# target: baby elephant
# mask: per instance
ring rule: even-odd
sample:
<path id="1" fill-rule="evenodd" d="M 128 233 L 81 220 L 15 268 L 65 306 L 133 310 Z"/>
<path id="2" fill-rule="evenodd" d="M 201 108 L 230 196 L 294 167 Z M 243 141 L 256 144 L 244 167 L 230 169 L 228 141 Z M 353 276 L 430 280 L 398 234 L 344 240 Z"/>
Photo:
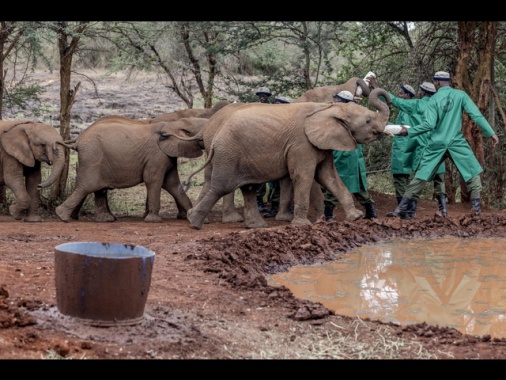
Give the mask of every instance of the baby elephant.
<path id="1" fill-rule="evenodd" d="M 9 208 L 9 212 L 15 219 L 27 222 L 41 222 L 42 218 L 38 213 L 40 202 L 40 189 L 51 186 L 61 174 L 65 164 L 65 154 L 61 136 L 55 128 L 45 123 L 27 120 L 11 120 L 9 121 L 0 121 L 0 185 L 6 185 L 12 192 L 16 201 Z M 48 178 L 42 184 L 41 165 L 42 161 L 53 167 Z"/>
<path id="2" fill-rule="evenodd" d="M 65 142 L 67 147 L 78 151 L 78 165 L 74 191 L 70 195 L 55 211 L 61 220 L 67 222 L 72 218 L 77 218 L 78 211 L 88 194 L 95 193 L 97 208 L 94 220 L 98 222 L 110 222 L 116 219 L 107 206 L 107 190 L 132 187 L 145 182 L 147 192 L 146 209 L 144 216 L 145 222 L 162 222 L 159 215 L 161 191 L 162 188 L 169 192 L 175 199 L 179 212 L 177 218 L 186 219 L 186 213 L 192 206 L 191 201 L 182 188 L 177 168 L 177 157 L 195 158 L 200 156 L 204 153 L 198 141 L 182 141 L 173 135 L 194 136 L 209 120 L 204 118 L 185 118 L 173 121 L 150 123 L 144 120 L 134 120 L 119 116 L 108 116 L 98 120 L 89 127 L 75 140 Z"/>

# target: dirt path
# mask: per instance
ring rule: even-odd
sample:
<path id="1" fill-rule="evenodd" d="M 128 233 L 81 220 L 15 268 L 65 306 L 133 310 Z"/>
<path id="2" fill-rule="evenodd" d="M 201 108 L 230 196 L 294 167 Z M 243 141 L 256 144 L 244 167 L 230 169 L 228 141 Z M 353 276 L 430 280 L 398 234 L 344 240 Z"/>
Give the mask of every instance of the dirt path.
<path id="1" fill-rule="evenodd" d="M 443 236 L 506 236 L 506 213 L 487 210 L 479 217 L 472 216 L 467 208 L 461 205 L 449 205 L 449 218 L 434 216 L 435 202 L 421 201 L 417 218 L 411 221 L 401 221 L 383 217 L 396 200 L 374 193 L 380 218 L 372 221 L 362 220 L 355 222 L 318 222 L 311 226 L 292 226 L 284 222 L 269 220 L 269 229 L 245 230 L 240 223 L 222 224 L 217 212 L 201 230 L 194 230 L 186 220 L 167 218 L 160 224 L 146 224 L 140 217 L 119 217 L 117 222 L 97 224 L 88 219 L 64 223 L 49 215 L 40 223 L 22 223 L 4 215 L 0 216 L 0 258 L 0 358 L 7 359 L 63 357 L 78 359 L 104 358 L 113 359 L 268 358 L 359 358 L 358 347 L 374 347 L 380 337 L 388 342 L 402 339 L 405 349 L 382 354 L 370 348 L 372 359 L 377 355 L 392 355 L 396 358 L 436 358 L 506 358 L 506 340 L 467 336 L 453 329 L 423 325 L 402 326 L 335 315 L 320 304 L 294 298 L 289 290 L 267 287 L 266 276 L 287 269 L 292 265 L 309 264 L 338 259 L 352 248 L 393 237 L 413 239 Z M 116 242 L 143 246 L 157 252 L 144 321 L 136 326 L 92 327 L 58 312 L 55 299 L 54 248 L 58 244 L 78 241 Z M 354 339 L 354 344 L 348 347 L 340 341 Z"/>

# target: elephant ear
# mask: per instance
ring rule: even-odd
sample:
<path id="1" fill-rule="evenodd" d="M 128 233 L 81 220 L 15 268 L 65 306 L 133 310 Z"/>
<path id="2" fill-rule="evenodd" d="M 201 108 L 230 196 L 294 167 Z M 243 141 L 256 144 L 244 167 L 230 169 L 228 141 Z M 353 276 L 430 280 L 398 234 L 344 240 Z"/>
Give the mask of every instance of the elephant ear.
<path id="1" fill-rule="evenodd" d="M 343 104 L 335 104 L 322 108 L 316 110 L 306 117 L 304 124 L 304 130 L 307 137 L 312 144 L 316 147 L 323 150 L 331 150 L 350 151 L 357 148 L 357 144 L 348 127 L 345 117 L 339 117 L 340 115 L 345 116 L 348 112 L 344 109 Z"/>
<path id="2" fill-rule="evenodd" d="M 178 137 L 186 138 L 195 136 L 206 125 L 209 120 L 204 118 L 200 118 L 190 117 L 171 122 L 165 122 L 159 133 L 160 135 L 158 143 L 161 150 L 170 157 L 181 157 L 192 158 L 199 157 L 204 153 L 198 144 L 198 140 L 188 141 L 181 140 Z"/>
<path id="3" fill-rule="evenodd" d="M 26 166 L 30 167 L 34 167 L 35 163 L 35 159 L 31 149 L 29 139 L 27 134 L 22 126 L 14 126 L 9 130 L 5 132 L 1 135 L 1 142 L 2 146 L 7 153 L 15 158 L 21 163 Z"/>

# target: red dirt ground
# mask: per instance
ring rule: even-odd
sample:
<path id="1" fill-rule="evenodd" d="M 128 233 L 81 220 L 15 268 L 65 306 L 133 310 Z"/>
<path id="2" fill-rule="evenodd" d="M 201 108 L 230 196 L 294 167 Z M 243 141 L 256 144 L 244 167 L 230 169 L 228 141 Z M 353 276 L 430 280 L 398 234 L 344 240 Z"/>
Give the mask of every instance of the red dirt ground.
<path id="1" fill-rule="evenodd" d="M 293 265 L 318 263 L 338 259 L 352 248 L 390 238 L 420 239 L 447 236 L 472 237 L 506 237 L 506 212 L 485 209 L 481 216 L 472 216 L 467 204 L 449 205 L 449 218 L 435 216 L 436 202 L 420 200 L 416 219 L 409 221 L 386 218 L 385 213 L 394 209 L 394 197 L 373 193 L 380 218 L 371 221 L 343 222 L 338 212 L 338 222 L 317 222 L 311 226 L 295 226 L 269 219 L 269 229 L 246 230 L 241 223 L 221 224 L 219 210 L 214 210 L 210 220 L 201 230 L 192 229 L 187 220 L 175 220 L 175 209 L 161 213 L 165 220 L 160 224 L 147 224 L 140 217 L 120 217 L 113 223 L 94 223 L 89 216 L 65 224 L 53 215 L 47 215 L 42 223 L 25 223 L 1 214 L 0 293 L 0 359 L 34 359 L 49 358 L 51 354 L 74 359 L 170 359 L 315 358 L 316 353 L 309 348 L 322 342 L 331 330 L 353 338 L 363 345 L 372 339 L 372 332 L 382 329 L 383 335 L 418 343 L 396 358 L 417 359 L 421 346 L 435 359 L 506 359 L 506 339 L 464 335 L 454 329 L 423 324 L 403 326 L 364 319 L 357 327 L 357 318 L 336 315 L 320 304 L 294 298 L 289 289 L 268 287 L 266 280 L 271 274 L 286 270 Z M 129 326 L 95 327 L 84 324 L 60 313 L 56 307 L 54 261 L 54 247 L 62 242 L 97 241 L 139 245 L 155 251 L 156 256 L 144 319 L 140 324 Z M 351 353 L 342 352 L 341 358 L 358 358 Z"/>

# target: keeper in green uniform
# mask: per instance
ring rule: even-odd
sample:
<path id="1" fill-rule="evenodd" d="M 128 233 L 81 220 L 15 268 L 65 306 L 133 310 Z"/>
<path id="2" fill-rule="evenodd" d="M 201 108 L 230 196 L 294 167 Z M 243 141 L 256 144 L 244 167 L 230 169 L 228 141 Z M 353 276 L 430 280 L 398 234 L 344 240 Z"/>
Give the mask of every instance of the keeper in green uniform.
<path id="1" fill-rule="evenodd" d="M 406 136 L 395 135 L 392 140 L 391 155 L 391 170 L 397 203 L 399 204 L 410 180 L 410 175 L 412 171 L 411 167 L 414 160 L 415 151 L 406 152 L 406 145 L 409 138 Z M 400 110 L 397 117 L 395 123 L 399 125 L 413 125 L 412 116 L 400 107 L 401 101 L 406 101 L 415 97 L 415 91 L 409 84 L 404 84 L 400 86 L 397 97 L 389 92 L 390 97 L 392 101 L 392 105 Z M 373 88 L 377 87 L 376 78 L 370 78 L 370 83 Z"/>
<path id="2" fill-rule="evenodd" d="M 358 146 L 355 150 L 349 151 L 333 151 L 334 163 L 338 174 L 345 185 L 350 192 L 365 209 L 364 219 L 368 219 L 377 218 L 377 214 L 374 205 L 373 201 L 368 191 L 365 162 L 361 144 L 357 144 Z M 333 214 L 334 209 L 339 201 L 326 189 L 324 200 L 324 213 L 326 221 L 334 219 Z M 348 91 L 342 91 L 334 95 L 334 101 L 347 103 L 355 101 L 352 93 Z"/>
<path id="3" fill-rule="evenodd" d="M 467 189 L 471 196 L 471 202 L 474 214 L 478 216 L 481 212 L 480 198 L 482 187 L 480 176 L 483 170 L 462 132 L 462 115 L 464 110 L 478 126 L 486 136 L 492 138 L 495 147 L 499 141 L 498 136 L 472 100 L 464 91 L 450 87 L 451 79 L 449 73 L 442 71 L 437 71 L 432 79 L 437 92 L 428 100 L 422 123 L 407 128 L 402 127 L 399 135 L 413 137 L 427 133 L 427 140 L 419 161 L 415 175 L 404 193 L 401 201 L 394 212 L 396 217 L 406 218 L 406 214 L 413 206 L 413 199 L 421 193 L 427 182 L 433 179 L 441 163 L 447 158 L 452 160 L 466 184 Z"/>
<path id="4" fill-rule="evenodd" d="M 393 175 L 398 205 L 409 184 L 413 178 L 421 156 L 424 147 L 427 141 L 427 134 L 422 134 L 411 138 L 407 136 L 401 136 L 397 135 L 393 137 L 391 157 L 391 168 Z M 399 94 L 397 97 L 391 93 L 389 93 L 391 99 L 392 105 L 400 110 L 396 122 L 399 125 L 417 125 L 422 123 L 425 110 L 428 102 L 431 96 L 436 93 L 436 88 L 432 83 L 424 82 L 419 86 L 420 89 L 417 98 L 413 99 L 414 89 L 406 84 L 400 86 Z M 434 188 L 434 195 L 438 201 L 440 214 L 445 217 L 447 216 L 445 183 L 445 176 L 446 168 L 444 162 L 438 168 L 433 180 Z M 402 216 L 410 219 L 416 215 L 416 211 L 419 195 L 414 194 L 413 202 L 409 211 Z M 371 87 L 378 88 L 376 78 L 370 78 Z M 387 217 L 394 217 L 396 213 L 392 212 L 387 213 Z M 409 170 L 409 175 L 404 174 Z"/>

